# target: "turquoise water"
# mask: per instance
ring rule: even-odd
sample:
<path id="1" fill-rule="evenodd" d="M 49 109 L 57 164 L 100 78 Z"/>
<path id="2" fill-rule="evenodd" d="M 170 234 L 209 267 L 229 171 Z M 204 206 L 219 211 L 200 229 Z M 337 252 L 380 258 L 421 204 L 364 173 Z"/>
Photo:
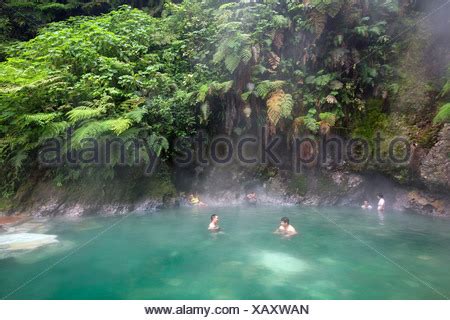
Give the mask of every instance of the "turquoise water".
<path id="1" fill-rule="evenodd" d="M 45 224 L 47 234 L 57 235 L 58 243 L 6 257 L 0 260 L 0 296 L 10 299 L 444 299 L 450 295 L 450 220 L 388 211 L 382 217 L 375 211 L 339 208 L 319 209 L 292 207 L 256 207 L 212 209 L 183 208 L 146 214 L 132 214 L 120 217 L 56 218 Z M 288 216 L 301 235 L 288 240 L 272 233 L 282 216 Z M 206 230 L 211 212 L 219 214 L 224 234 L 210 234 Z"/>

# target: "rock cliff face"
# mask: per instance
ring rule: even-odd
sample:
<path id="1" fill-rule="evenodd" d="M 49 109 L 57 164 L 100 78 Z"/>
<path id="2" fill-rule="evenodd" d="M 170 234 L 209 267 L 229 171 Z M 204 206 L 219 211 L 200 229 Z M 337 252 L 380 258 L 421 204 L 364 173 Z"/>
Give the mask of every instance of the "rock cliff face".
<path id="1" fill-rule="evenodd" d="M 176 190 L 170 179 L 166 168 L 164 171 L 151 177 L 141 176 L 136 176 L 134 171 L 126 170 L 107 182 L 92 177 L 88 179 L 67 184 L 63 186 L 58 186 L 50 179 L 43 179 L 39 176 L 20 188 L 17 193 L 12 205 L 6 213 L 11 214 L 21 214 L 39 216 L 69 215 L 73 216 L 95 214 L 123 214 L 133 211 L 145 211 L 154 210 L 163 206 L 176 194 Z"/>
<path id="2" fill-rule="evenodd" d="M 311 170 L 301 175 L 295 175 L 292 171 L 266 167 L 251 168 L 235 166 L 225 167 L 206 167 L 201 170 L 191 169 L 184 172 L 166 168 L 164 174 L 150 177 L 137 177 L 129 172 L 115 178 L 107 184 L 85 181 L 81 184 L 59 187 L 50 181 L 43 181 L 37 177 L 35 182 L 23 187 L 17 195 L 13 207 L 8 213 L 21 213 L 41 216 L 101 214 L 123 214 L 134 210 L 145 211 L 176 205 L 180 202 L 179 195 L 181 191 L 200 193 L 202 200 L 213 206 L 243 205 L 245 193 L 256 190 L 260 204 L 275 205 L 339 206 L 359 207 L 365 199 L 373 205 L 377 202 L 376 193 L 384 193 L 388 209 L 409 210 L 424 214 L 438 216 L 450 216 L 450 125 L 446 124 L 441 130 L 437 142 L 429 150 L 425 150 L 417 159 L 417 168 L 410 171 L 416 183 L 399 183 L 390 174 L 382 173 L 376 169 L 354 172 L 344 166 L 318 170 Z"/>
<path id="3" fill-rule="evenodd" d="M 428 188 L 431 190 L 444 191 L 450 192 L 450 124 L 445 124 L 439 134 L 439 138 L 436 144 L 431 149 L 423 160 L 420 167 L 420 177 Z"/>

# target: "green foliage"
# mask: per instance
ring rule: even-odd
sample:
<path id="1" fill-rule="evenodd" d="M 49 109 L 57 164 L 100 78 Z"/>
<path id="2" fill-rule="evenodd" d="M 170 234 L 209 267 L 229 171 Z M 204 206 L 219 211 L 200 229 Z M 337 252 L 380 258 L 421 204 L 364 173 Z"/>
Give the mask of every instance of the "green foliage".
<path id="1" fill-rule="evenodd" d="M 320 174 L 316 177 L 317 181 L 317 185 L 316 187 L 318 192 L 322 194 L 324 194 L 331 193 L 336 191 L 336 185 L 334 181 L 329 177 L 325 175 Z"/>
<path id="2" fill-rule="evenodd" d="M 446 102 L 448 103 L 443 104 L 439 109 L 433 120 L 434 124 L 439 124 L 443 123 L 450 122 L 450 102 Z M 440 97 L 444 98 L 444 99 L 448 97 L 450 93 L 450 66 L 448 67 L 447 76 L 447 80 L 442 89 L 441 94 L 440 92 Z"/>
<path id="3" fill-rule="evenodd" d="M 268 118 L 270 122 L 275 127 L 280 119 L 281 118 L 287 118 L 291 116 L 292 109 L 293 105 L 293 100 L 291 95 L 286 93 L 282 90 L 276 90 L 270 97 L 267 101 L 267 112 Z"/>
<path id="4" fill-rule="evenodd" d="M 288 186 L 288 189 L 290 192 L 298 194 L 302 196 L 305 196 L 308 191 L 308 180 L 306 176 L 304 175 L 299 175 L 290 180 L 290 182 Z"/>
<path id="5" fill-rule="evenodd" d="M 11 199 L 3 196 L 0 196 L 0 212 L 2 211 L 6 211 L 10 209 L 12 204 L 11 201 Z"/>
<path id="6" fill-rule="evenodd" d="M 263 99 L 267 98 L 268 95 L 274 91 L 280 89 L 285 85 L 285 81 L 279 80 L 273 81 L 266 80 L 262 81 L 256 86 L 255 91 L 256 95 Z"/>
<path id="7" fill-rule="evenodd" d="M 377 132 L 383 132 L 387 125 L 388 118 L 386 114 L 382 113 L 381 109 L 381 105 L 382 101 L 380 100 L 371 99 L 367 103 L 367 111 L 361 114 L 359 119 L 355 119 L 354 124 L 354 128 L 351 134 L 355 137 L 362 137 L 372 141 L 375 136 Z"/>
<path id="8" fill-rule="evenodd" d="M 123 5 L 128 5 L 137 7 L 141 9 L 146 8 L 151 12 L 156 13 L 161 10 L 162 1 L 156 0 L 142 0 L 138 1 L 130 0 L 39 0 L 35 1 L 19 0 L 5 0 L 0 3 L 0 39 L 27 40 L 35 36 L 38 32 L 39 28 L 49 23 L 64 20 L 72 16 L 89 15 L 98 15 L 106 13 Z"/>
<path id="9" fill-rule="evenodd" d="M 334 126 L 352 126 L 354 135 L 373 136 L 375 130 L 385 125 L 385 116 L 379 105 L 373 106 L 373 101 L 381 101 L 385 81 L 394 75 L 388 61 L 396 49 L 388 36 L 401 26 L 396 1 L 370 1 L 336 0 L 237 2 L 186 0 L 180 3 L 166 2 L 161 17 L 153 17 L 143 11 L 123 7 L 99 17 L 85 16 L 67 18 L 72 15 L 104 13 L 126 1 L 93 2 L 89 1 L 43 1 L 22 3 L 19 17 L 10 10 L 20 7 L 17 0 L 9 0 L 6 6 L 0 6 L 0 26 L 4 26 L 7 40 L 28 38 L 36 35 L 36 27 L 25 33 L 30 17 L 38 17 L 38 26 L 43 26 L 36 37 L 27 42 L 9 43 L 0 52 L 6 60 L 0 64 L 0 160 L 9 181 L 19 181 L 22 173 L 35 162 L 37 149 L 47 138 L 64 136 L 67 129 L 72 129 L 76 148 L 81 147 L 86 138 L 105 139 L 109 137 L 146 138 L 156 153 L 170 157 L 169 141 L 176 137 L 187 136 L 203 125 L 228 132 L 242 132 L 237 106 L 245 104 L 249 117 L 246 131 L 253 124 L 270 126 L 272 134 L 276 129 L 292 135 L 302 130 L 312 133 L 327 133 Z M 139 7 L 158 7 L 162 2 L 132 2 Z M 57 16 L 64 21 L 48 24 Z M 109 176 L 114 168 L 114 164 L 104 172 Z M 73 168 L 67 176 L 77 176 Z M 40 11 L 39 16 L 34 13 L 37 5 Z"/>
<path id="10" fill-rule="evenodd" d="M 438 112 L 434 118 L 434 123 L 441 123 L 450 122 L 450 103 L 447 103 L 440 107 L 440 108 Z"/>
<path id="11" fill-rule="evenodd" d="M 387 63 L 388 55 L 395 48 L 389 44 L 390 27 L 399 16 L 393 1 L 381 2 L 377 1 L 369 2 L 345 0 L 313 0 L 301 3 L 289 0 L 280 2 L 272 1 L 248 4 L 235 2 L 223 4 L 209 16 L 210 22 L 214 27 L 210 29 L 204 28 L 202 32 L 211 31 L 215 32 L 209 39 L 215 48 L 213 58 L 215 72 L 210 75 L 222 81 L 229 79 L 235 80 L 234 90 L 245 102 L 256 103 L 250 97 L 255 96 L 264 101 L 268 107 L 267 122 L 272 125 L 278 124 L 278 108 L 272 107 L 281 105 L 272 97 L 277 90 L 283 90 L 287 97 L 292 97 L 292 103 L 282 117 L 288 120 L 293 119 L 289 127 L 295 128 L 301 125 L 312 132 L 317 132 L 320 124 L 330 126 L 338 125 L 340 120 L 362 111 L 366 97 L 375 94 L 380 94 L 380 81 L 392 75 L 392 71 Z M 205 86 L 199 92 L 199 102 L 203 102 L 212 92 Z M 248 74 L 252 75 L 246 84 L 236 77 Z M 320 119 L 320 113 L 334 113 L 333 118 Z M 202 6 L 207 9 L 216 7 L 213 2 Z M 254 84 L 254 88 L 248 88 L 248 83 Z M 284 121 L 282 127 L 290 129 Z M 309 111 L 315 109 L 315 114 Z"/>
<path id="12" fill-rule="evenodd" d="M 218 63 L 223 61 L 225 65 L 227 70 L 231 73 L 233 73 L 241 62 L 244 65 L 248 63 L 252 56 L 251 49 L 249 41 L 249 35 L 245 34 L 231 32 L 227 37 L 223 39 L 216 52 L 213 57 L 213 62 Z M 225 28 L 225 26 L 222 27 L 230 32 L 228 28 L 233 26 L 232 24 L 228 24 Z"/>
<path id="13" fill-rule="evenodd" d="M 0 158 L 4 173 L 9 175 L 8 181 L 17 181 L 35 161 L 37 148 L 49 138 L 65 138 L 67 129 L 73 128 L 73 149 L 81 148 L 88 138 L 104 139 L 108 136 L 123 136 L 129 138 L 147 138 L 151 146 L 158 155 L 168 151 L 168 139 L 190 134 L 195 126 L 195 101 L 193 93 L 202 79 L 195 69 L 178 54 L 186 40 L 181 35 L 173 34 L 167 21 L 154 18 L 143 12 L 125 7 L 98 18 L 72 18 L 67 21 L 47 25 L 35 39 L 12 46 L 9 58 L 0 64 Z M 218 90 L 228 90 L 232 82 L 217 83 L 211 85 Z"/>

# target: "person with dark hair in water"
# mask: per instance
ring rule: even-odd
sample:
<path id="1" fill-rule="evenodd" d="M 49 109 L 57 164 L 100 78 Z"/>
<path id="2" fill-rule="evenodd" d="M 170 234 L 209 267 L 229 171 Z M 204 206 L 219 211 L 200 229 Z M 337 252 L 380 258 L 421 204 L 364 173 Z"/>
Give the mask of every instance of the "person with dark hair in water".
<path id="1" fill-rule="evenodd" d="M 379 193 L 377 196 L 378 200 L 379 198 L 378 205 L 378 211 L 384 211 L 385 207 L 385 201 L 382 193 Z"/>
<path id="2" fill-rule="evenodd" d="M 372 207 L 366 199 L 363 203 L 364 204 L 360 207 L 363 209 L 370 209 L 368 210 L 372 209 Z"/>
<path id="3" fill-rule="evenodd" d="M 288 237 L 296 235 L 298 233 L 295 228 L 291 225 L 289 220 L 287 217 L 283 217 L 280 221 L 280 225 L 275 231 L 275 233 L 283 235 Z"/>
<path id="4" fill-rule="evenodd" d="M 211 221 L 208 227 L 208 230 L 212 232 L 216 232 L 220 231 L 220 228 L 218 224 L 219 220 L 219 218 L 217 214 L 212 214 L 210 218 L 210 222 Z"/>

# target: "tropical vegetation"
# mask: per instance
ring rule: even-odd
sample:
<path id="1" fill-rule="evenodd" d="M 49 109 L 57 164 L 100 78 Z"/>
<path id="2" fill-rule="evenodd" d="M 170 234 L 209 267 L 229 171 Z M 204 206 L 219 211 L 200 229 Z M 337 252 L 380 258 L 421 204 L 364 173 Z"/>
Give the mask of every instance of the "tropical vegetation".
<path id="1" fill-rule="evenodd" d="M 410 1 L 390 0 L 269 0 L 255 1 L 185 0 L 180 3 L 166 1 L 162 10 L 162 2 L 128 1 L 99 2 L 77 1 L 46 1 L 32 2 L 7 1 L 0 7 L 3 43 L 1 54 L 4 61 L 0 63 L 0 138 L 1 190 L 4 195 L 11 195 L 37 165 L 38 150 L 50 137 L 65 140 L 68 129 L 73 132 L 74 150 L 81 148 L 93 137 L 101 140 L 109 137 L 140 138 L 148 140 L 156 154 L 169 159 L 175 151 L 171 143 L 175 138 L 190 135 L 203 127 L 210 133 L 224 133 L 238 136 L 267 125 L 271 134 L 280 133 L 288 139 L 301 132 L 323 135 L 335 129 L 350 136 L 356 122 L 374 112 L 385 113 L 387 100 L 398 91 L 395 57 L 402 49 L 396 36 L 413 25 L 411 21 L 417 13 Z M 53 176 L 62 175 L 73 178 L 98 169 L 88 166 L 52 169 Z M 443 103 L 434 120 L 437 125 L 449 121 L 449 103 Z M 28 14 L 38 21 L 34 29 L 28 27 Z M 449 92 L 448 81 L 441 93 L 441 100 L 445 100 Z M 112 176 L 117 163 L 111 162 L 107 176 Z"/>

